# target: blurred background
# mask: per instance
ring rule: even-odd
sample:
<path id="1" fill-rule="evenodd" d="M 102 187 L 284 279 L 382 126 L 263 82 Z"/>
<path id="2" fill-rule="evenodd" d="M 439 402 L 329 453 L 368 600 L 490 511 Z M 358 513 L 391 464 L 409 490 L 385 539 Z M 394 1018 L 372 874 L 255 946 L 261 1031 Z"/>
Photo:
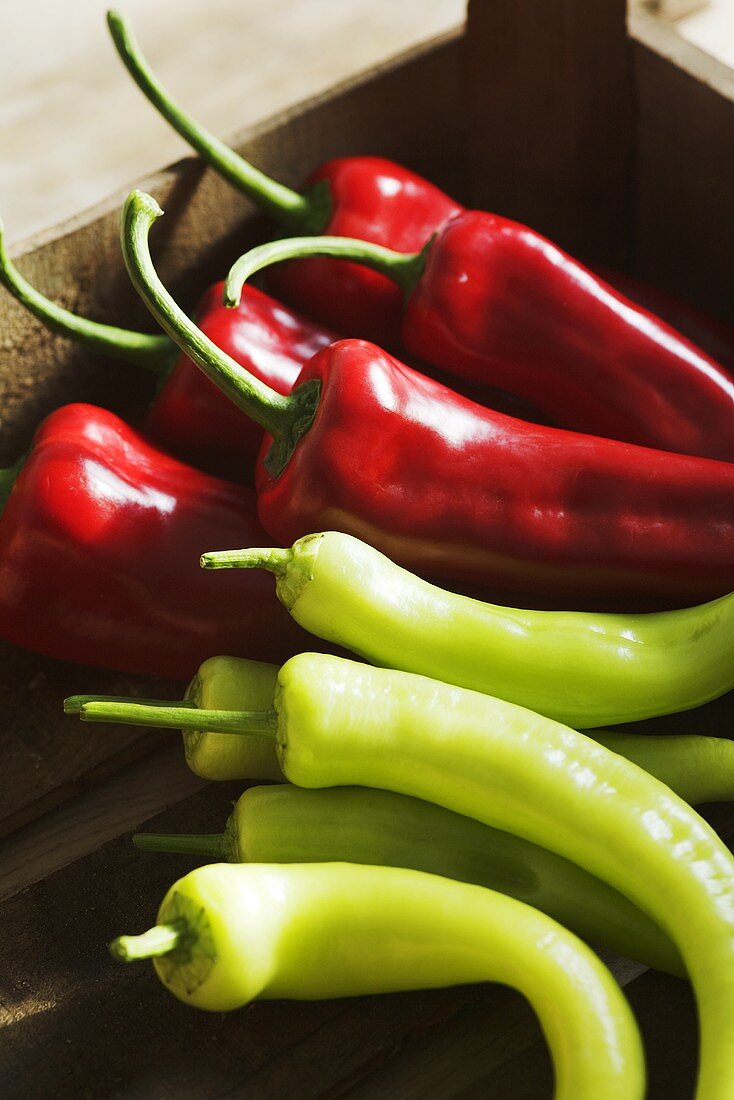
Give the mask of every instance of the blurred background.
<path id="1" fill-rule="evenodd" d="M 2 30 L 0 49 L 0 206 L 9 242 L 16 241 L 74 215 L 135 179 L 187 154 L 187 147 L 146 103 L 118 61 L 106 31 L 105 14 L 109 0 L 30 0 L 24 3 L 1 0 Z M 253 0 L 124 0 L 123 11 L 132 19 L 144 52 L 167 88 L 194 115 L 225 139 L 238 130 L 414 45 L 461 24 L 467 0 Z M 641 0 L 675 21 L 680 33 L 734 67 L 734 0 Z"/>

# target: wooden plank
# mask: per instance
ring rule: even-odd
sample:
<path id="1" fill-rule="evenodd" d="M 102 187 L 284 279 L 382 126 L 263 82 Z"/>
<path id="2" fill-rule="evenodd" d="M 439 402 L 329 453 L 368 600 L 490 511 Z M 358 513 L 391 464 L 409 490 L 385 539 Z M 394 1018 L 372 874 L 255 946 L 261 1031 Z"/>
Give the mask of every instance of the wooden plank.
<path id="1" fill-rule="evenodd" d="M 639 138 L 635 267 L 641 277 L 726 317 L 733 316 L 730 282 L 730 243 L 734 236 L 734 72 L 684 39 L 663 22 L 638 12 L 630 25 L 636 41 L 634 54 L 639 96 Z"/>
<path id="2" fill-rule="evenodd" d="M 185 762 L 180 737 L 173 733 L 165 745 L 151 750 L 123 766 L 113 759 L 119 769 L 112 775 L 100 775 L 100 767 L 85 774 L 89 789 L 78 790 L 50 813 L 34 818 L 24 827 L 16 828 L 10 835 L 0 838 L 0 902 L 4 900 L 91 852 L 110 840 L 139 828 L 142 822 L 206 786 L 206 782 L 190 771 Z M 141 739 L 134 745 L 142 753 L 145 742 Z"/>
<path id="3" fill-rule="evenodd" d="M 467 89 L 469 189 L 472 204 L 526 222 L 573 252 L 620 265 L 625 261 L 631 234 L 634 155 L 634 97 L 630 45 L 626 32 L 626 0 L 545 0 L 470 0 L 467 27 Z"/>
<path id="4" fill-rule="evenodd" d="M 233 139 L 238 149 L 265 170 L 297 185 L 312 167 L 334 154 L 373 150 L 444 176 L 448 186 L 455 186 L 463 171 L 459 117 L 459 38 L 455 34 L 414 51 Z M 156 683 L 65 665 L 0 646 L 4 661 L 0 698 L 4 720 L 0 764 L 0 835 L 23 824 L 161 744 L 160 738 L 131 729 L 93 735 L 60 714 L 63 695 L 84 691 L 115 694 L 179 695 L 180 685 Z M 48 411 L 70 400 L 96 402 L 135 419 L 153 392 L 152 381 L 121 365 L 100 361 L 49 333 L 0 289 L 1 407 L 0 462 L 11 462 L 28 447 L 33 427 Z M 247 243 L 268 231 L 254 216 L 252 207 L 214 174 L 189 159 L 137 185 L 155 194 L 168 213 L 154 231 L 153 248 L 161 273 L 184 303 L 192 305 L 204 286 L 216 279 Z M 100 207 L 14 250 L 22 270 L 33 283 L 68 308 L 126 326 L 148 326 L 150 320 L 127 280 L 119 250 L 119 207 L 124 195 L 116 195 Z M 436 166 L 438 152 L 447 159 Z"/>

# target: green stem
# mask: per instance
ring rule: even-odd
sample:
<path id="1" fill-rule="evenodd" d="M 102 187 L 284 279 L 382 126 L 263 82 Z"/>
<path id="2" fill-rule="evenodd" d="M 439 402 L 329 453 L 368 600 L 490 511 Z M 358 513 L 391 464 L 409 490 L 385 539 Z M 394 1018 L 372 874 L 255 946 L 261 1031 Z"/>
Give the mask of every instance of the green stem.
<path id="1" fill-rule="evenodd" d="M 109 945 L 110 952 L 117 961 L 126 963 L 148 958 L 159 957 L 168 954 L 185 945 L 190 935 L 187 923 L 183 918 L 168 924 L 157 925 L 140 935 L 116 937 Z"/>
<path id="2" fill-rule="evenodd" d="M 163 708 L 172 706 L 170 700 L 158 700 L 143 698 L 132 699 L 128 696 L 123 697 L 113 696 L 87 695 L 77 695 L 66 698 L 63 703 L 64 714 L 79 714 L 83 706 L 89 703 L 129 703 L 133 702 L 137 705 L 141 704 L 151 707 Z M 183 700 L 175 706 L 192 709 L 196 709 L 196 703 L 192 700 Z"/>
<path id="3" fill-rule="evenodd" d="M 0 220 L 0 281 L 17 301 L 23 305 L 50 329 L 105 355 L 139 365 L 163 378 L 170 370 L 178 355 L 178 349 L 167 336 L 136 332 L 82 318 L 52 302 L 35 289 L 20 273 L 10 259 L 5 249 L 3 224 Z"/>
<path id="4" fill-rule="evenodd" d="M 265 548 L 251 548 L 249 549 L 209 552 L 203 554 L 200 559 L 201 568 L 213 570 L 240 568 L 261 568 L 269 570 L 275 574 L 282 575 L 293 558 L 293 549 Z"/>
<path id="5" fill-rule="evenodd" d="M 139 725 L 160 728 L 204 730 L 208 731 L 261 737 L 275 739 L 276 717 L 274 710 L 258 711 L 235 711 L 192 708 L 186 705 L 147 704 L 134 702 L 103 701 L 83 703 L 78 710 L 79 717 L 84 721 Z"/>
<path id="6" fill-rule="evenodd" d="M 224 859 L 224 834 L 173 834 L 135 833 L 132 839 L 135 846 L 142 850 L 150 851 L 202 855 Z"/>
<path id="7" fill-rule="evenodd" d="M 180 136 L 197 151 L 204 161 L 288 230 L 303 233 L 318 233 L 329 221 L 331 214 L 331 201 L 326 187 L 318 186 L 303 195 L 274 180 L 255 168 L 184 112 L 163 88 L 145 59 L 135 38 L 130 24 L 118 12 L 110 11 L 107 16 L 108 27 L 120 58 L 140 90 Z"/>
<path id="8" fill-rule="evenodd" d="M 272 241 L 256 247 L 238 258 L 230 269 L 225 283 L 224 302 L 230 308 L 238 307 L 244 282 L 258 271 L 273 264 L 289 260 L 321 255 L 344 259 L 360 263 L 389 277 L 402 289 L 406 297 L 410 294 L 424 270 L 427 253 L 433 242 L 433 237 L 419 253 L 402 253 L 368 242 L 352 238 L 323 236 L 289 238 Z"/>
<path id="9" fill-rule="evenodd" d="M 215 385 L 219 387 L 238 407 L 273 436 L 273 443 L 265 459 L 266 469 L 275 476 L 282 472 L 300 438 L 311 427 L 320 397 L 320 383 L 314 380 L 296 387 L 290 395 L 283 396 L 249 373 L 219 348 L 190 320 L 173 299 L 157 275 L 150 254 L 148 237 L 151 225 L 163 212 L 152 196 L 134 190 L 125 202 L 122 220 L 122 247 L 124 259 L 133 284 L 150 311 L 164 330 Z"/>
<path id="10" fill-rule="evenodd" d="M 1 515 L 18 477 L 25 463 L 27 456 L 23 455 L 18 461 L 8 468 L 0 469 L 0 515 Z"/>

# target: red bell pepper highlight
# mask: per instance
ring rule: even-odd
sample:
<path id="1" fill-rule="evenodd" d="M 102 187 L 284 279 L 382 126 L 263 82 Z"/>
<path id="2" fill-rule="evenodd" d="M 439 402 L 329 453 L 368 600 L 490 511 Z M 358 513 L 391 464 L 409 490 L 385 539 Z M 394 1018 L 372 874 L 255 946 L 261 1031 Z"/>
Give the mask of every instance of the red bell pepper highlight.
<path id="1" fill-rule="evenodd" d="M 141 426 L 146 435 L 174 455 L 210 473 L 236 481 L 251 480 L 251 470 L 264 436 L 259 426 L 247 418 L 201 373 L 167 336 L 131 331 L 77 316 L 45 297 L 19 273 L 5 251 L 0 221 L 0 283 L 47 327 L 88 347 L 92 351 L 144 367 L 158 376 L 159 385 Z M 313 324 L 255 287 L 248 287 L 236 312 L 222 305 L 222 282 L 208 289 L 197 309 L 197 321 L 203 332 L 233 359 L 282 394 L 289 392 L 305 362 L 318 350 L 338 338 L 333 332 Z"/>
<path id="2" fill-rule="evenodd" d="M 201 661 L 218 652 L 276 661 L 303 648 L 307 636 L 290 622 L 267 583 L 252 583 L 254 576 L 235 574 L 236 583 L 222 587 L 203 581 L 197 558 L 216 540 L 251 540 L 266 537 L 256 517 L 254 492 L 197 471 L 158 450 L 111 412 L 80 403 L 59 408 L 43 421 L 27 458 L 0 475 L 0 637 L 47 656 L 130 672 L 189 679 Z"/>
<path id="3" fill-rule="evenodd" d="M 449 220 L 420 253 L 407 254 L 358 240 L 327 236 L 276 241 L 253 248 L 233 265 L 225 285 L 226 302 L 236 307 L 243 282 L 256 271 L 285 259 L 317 254 L 356 259 L 391 277 L 406 295 L 401 338 L 408 352 L 444 370 L 505 388 L 536 405 L 559 426 L 670 451 L 734 462 L 734 380 L 719 366 L 653 316 L 637 310 L 560 249 L 526 227 L 494 215 L 469 210 Z"/>
<path id="4" fill-rule="evenodd" d="M 299 193 L 266 176 L 189 118 L 162 88 L 141 53 L 130 26 L 118 12 L 108 12 L 108 27 L 119 55 L 136 84 L 172 126 L 212 166 L 291 235 L 320 233 L 363 238 L 404 251 L 419 250 L 439 225 L 463 208 L 437 187 L 410 170 L 382 157 L 368 156 L 335 158 L 320 166 Z M 350 335 L 365 336 L 389 347 L 398 345 L 403 296 L 390 280 L 357 264 L 336 267 L 331 261 L 315 258 L 277 273 L 272 283 L 278 296 L 295 303 L 311 317 Z"/>
<path id="5" fill-rule="evenodd" d="M 123 255 L 134 285 L 161 326 L 232 400 L 271 434 L 273 440 L 262 450 L 257 477 L 259 516 L 274 538 L 287 545 L 308 531 L 332 528 L 360 536 L 400 562 L 430 574 L 526 591 L 555 591 L 578 595 L 665 596 L 693 602 L 734 590 L 734 464 L 682 456 L 531 424 L 487 410 L 402 364 L 378 348 L 363 341 L 339 341 L 318 353 L 304 368 L 290 396 L 283 397 L 238 369 L 183 313 L 155 274 L 148 246 L 149 228 L 162 211 L 152 197 L 133 191 L 123 211 Z"/>
<path id="6" fill-rule="evenodd" d="M 734 327 L 722 319 L 700 309 L 691 303 L 631 275 L 591 264 L 592 271 L 622 295 L 649 313 L 654 314 L 724 367 L 730 376 L 734 377 Z"/>
<path id="7" fill-rule="evenodd" d="M 722 350 L 725 362 L 734 362 L 733 330 L 639 283 L 629 298 L 534 231 L 500 217 L 467 212 L 451 230 L 445 223 L 464 209 L 428 182 L 390 162 L 364 157 L 341 158 L 321 166 L 301 194 L 269 179 L 186 115 L 162 88 L 142 56 L 131 31 L 121 17 L 111 12 L 107 20 L 119 55 L 143 93 L 204 160 L 276 219 L 288 233 L 318 233 L 355 238 L 403 252 L 418 252 L 438 229 L 446 228 L 432 252 L 426 276 L 412 297 L 401 329 L 402 298 L 395 287 L 387 291 L 383 268 L 360 273 L 352 262 L 340 272 L 328 255 L 283 265 L 273 281 L 280 296 L 351 335 L 362 336 L 394 349 L 401 345 L 413 355 L 456 376 L 501 388 L 524 398 L 560 426 L 668 450 L 728 460 L 734 459 L 734 383 L 711 354 Z M 641 295 L 699 339 L 708 354 L 633 300 Z"/>

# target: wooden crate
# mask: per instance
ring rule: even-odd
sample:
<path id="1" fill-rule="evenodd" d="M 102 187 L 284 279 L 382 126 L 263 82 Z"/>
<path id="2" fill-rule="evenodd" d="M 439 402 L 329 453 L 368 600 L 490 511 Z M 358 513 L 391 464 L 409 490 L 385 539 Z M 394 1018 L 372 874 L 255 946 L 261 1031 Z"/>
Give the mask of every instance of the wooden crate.
<path id="1" fill-rule="evenodd" d="M 93 730 L 60 716 L 60 698 L 79 690 L 123 694 L 132 687 L 128 677 L 80 668 L 2 647 L 0 783 L 0 895 L 4 900 L 0 954 L 0 1093 L 4 1096 L 291 1096 L 544 1096 L 550 1092 L 550 1067 L 535 1019 L 520 998 L 496 986 L 305 1005 L 258 1004 L 227 1019 L 196 1014 L 173 1002 L 144 967 L 121 970 L 109 962 L 104 945 L 115 932 L 145 927 L 166 887 L 192 861 L 144 856 L 131 849 L 128 831 L 154 816 L 157 830 L 217 830 L 237 788 L 204 785 L 185 771 L 177 743 L 131 729 Z M 312 166 L 335 154 L 382 152 L 425 173 L 463 200 L 525 219 L 590 259 L 617 263 L 718 312 L 731 312 L 725 263 L 734 217 L 734 76 L 641 10 L 627 24 L 624 0 L 471 0 L 467 29 L 419 49 L 233 139 L 240 152 L 285 182 L 297 184 Z M 0 295 L 2 459 L 8 462 L 24 449 L 39 418 L 62 402 L 84 398 L 135 417 L 151 394 L 150 382 L 123 367 L 96 361 L 62 339 L 52 338 L 5 294 Z M 137 184 L 155 195 L 167 212 L 152 238 L 158 269 L 186 304 L 264 229 L 247 202 L 191 159 Z M 129 286 L 118 250 L 119 196 L 15 251 L 29 279 L 65 305 L 104 320 L 143 327 L 150 321 Z M 615 960 L 643 1029 L 650 1065 L 651 1097 L 689 1096 L 696 1058 L 695 1016 L 686 984 Z M 666 728 L 729 731 L 732 699 L 665 723 Z M 721 806 L 711 816 L 726 838 L 734 827 L 734 815 Z M 176 685 L 136 682 L 145 695 L 171 693 Z"/>

